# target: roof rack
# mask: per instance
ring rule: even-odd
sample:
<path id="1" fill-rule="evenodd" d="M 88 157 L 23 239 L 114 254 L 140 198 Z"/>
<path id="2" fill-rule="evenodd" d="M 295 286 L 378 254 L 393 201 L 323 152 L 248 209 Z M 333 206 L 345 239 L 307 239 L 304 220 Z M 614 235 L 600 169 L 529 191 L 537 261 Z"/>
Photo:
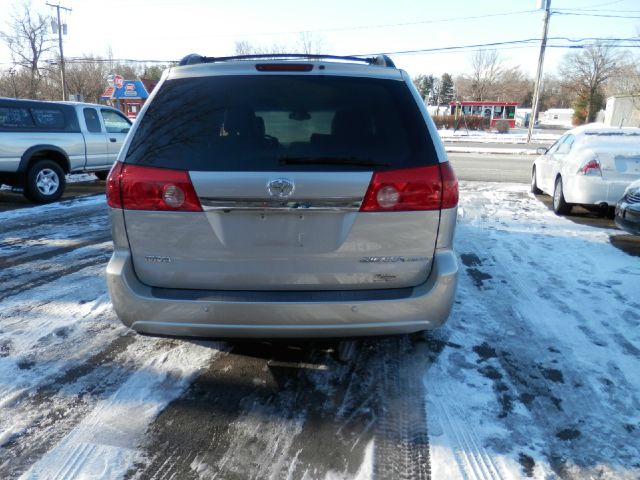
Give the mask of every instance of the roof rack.
<path id="1" fill-rule="evenodd" d="M 218 57 L 208 57 L 197 54 L 190 54 L 181 59 L 179 66 L 207 63 L 213 63 L 240 60 L 283 60 L 290 59 L 321 60 L 325 59 L 332 60 L 338 60 L 364 63 L 370 65 L 374 65 L 392 68 L 395 68 L 395 64 L 388 56 L 383 54 L 372 57 L 348 56 L 327 55 L 319 54 L 305 54 L 295 53 L 291 54 L 256 54 Z"/>

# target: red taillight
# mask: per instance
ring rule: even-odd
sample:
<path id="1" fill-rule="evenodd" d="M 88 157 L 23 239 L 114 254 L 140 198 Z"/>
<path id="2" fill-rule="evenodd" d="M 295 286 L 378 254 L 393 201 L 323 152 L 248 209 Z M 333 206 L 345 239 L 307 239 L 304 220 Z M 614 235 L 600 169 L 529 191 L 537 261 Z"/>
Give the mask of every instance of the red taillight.
<path id="1" fill-rule="evenodd" d="M 456 177 L 448 162 L 436 165 L 398 170 L 382 171 L 374 173 L 360 209 L 363 212 L 396 211 L 434 210 L 444 208 L 452 208 L 456 206 L 458 201 L 458 186 Z"/>
<path id="2" fill-rule="evenodd" d="M 578 170 L 578 173 L 584 175 L 600 175 L 602 174 L 601 170 L 601 166 L 598 160 L 590 160 L 583 166 Z"/>
<path id="3" fill-rule="evenodd" d="M 112 170 L 107 182 L 107 192 L 108 204 L 113 207 L 134 210 L 192 211 L 203 211 L 190 179 L 188 172 L 184 171 L 132 165 L 123 165 L 118 163 Z"/>
<path id="4" fill-rule="evenodd" d="M 121 176 L 123 165 L 121 162 L 116 162 L 113 166 L 107 178 L 106 185 L 106 190 L 107 204 L 113 208 L 122 208 L 121 187 Z"/>
<path id="5" fill-rule="evenodd" d="M 440 168 L 443 185 L 442 209 L 447 209 L 456 207 L 459 200 L 459 190 L 457 178 L 449 162 L 440 163 Z"/>
<path id="6" fill-rule="evenodd" d="M 256 64 L 256 70 L 263 72 L 273 71 L 278 72 L 286 72 L 290 71 L 299 72 L 307 72 L 313 70 L 313 64 L 307 63 L 302 64 L 290 63 L 277 63 L 275 64 Z"/>

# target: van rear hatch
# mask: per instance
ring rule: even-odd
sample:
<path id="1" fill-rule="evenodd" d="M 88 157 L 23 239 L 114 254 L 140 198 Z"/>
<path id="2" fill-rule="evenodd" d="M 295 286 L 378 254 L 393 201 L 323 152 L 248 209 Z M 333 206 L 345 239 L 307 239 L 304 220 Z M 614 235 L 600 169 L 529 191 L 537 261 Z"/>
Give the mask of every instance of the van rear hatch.
<path id="1" fill-rule="evenodd" d="M 139 124 L 124 160 L 123 189 L 124 215 L 135 271 L 142 282 L 156 287 L 227 290 L 331 290 L 397 288 L 415 286 L 425 281 L 430 271 L 438 230 L 442 197 L 441 167 L 425 121 L 408 87 L 402 80 L 312 74 L 254 74 L 248 75 L 217 75 L 165 80 Z M 186 203 L 194 208 L 160 206 L 147 199 L 155 194 Z"/>

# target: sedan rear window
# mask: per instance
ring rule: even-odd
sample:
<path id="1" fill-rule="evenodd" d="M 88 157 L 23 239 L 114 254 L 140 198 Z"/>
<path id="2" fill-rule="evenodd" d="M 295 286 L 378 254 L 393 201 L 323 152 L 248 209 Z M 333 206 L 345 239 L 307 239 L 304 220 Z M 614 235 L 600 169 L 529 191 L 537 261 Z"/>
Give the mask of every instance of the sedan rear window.
<path id="1" fill-rule="evenodd" d="M 402 81 L 351 77 L 284 75 L 255 76 L 219 76 L 178 79 L 165 82 L 143 117 L 129 148 L 125 162 L 169 168 L 199 171 L 223 171 L 334 170 L 399 168 L 435 164 L 438 160 L 424 120 L 408 88 Z"/>

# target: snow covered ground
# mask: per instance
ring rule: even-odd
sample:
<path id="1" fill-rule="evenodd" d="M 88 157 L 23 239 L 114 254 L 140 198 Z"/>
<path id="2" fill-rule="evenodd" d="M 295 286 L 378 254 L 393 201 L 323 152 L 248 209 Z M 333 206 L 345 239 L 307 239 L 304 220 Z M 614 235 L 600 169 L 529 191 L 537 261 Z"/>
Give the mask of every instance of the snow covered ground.
<path id="1" fill-rule="evenodd" d="M 70 174 L 66 175 L 66 183 L 74 183 L 89 182 L 93 182 L 98 181 L 97 177 L 93 174 L 89 173 L 79 173 L 77 174 Z M 8 191 L 13 189 L 11 186 L 0 184 L 0 190 L 4 190 Z"/>
<path id="2" fill-rule="evenodd" d="M 346 479 L 391 478 L 475 479 L 497 478 L 632 479 L 640 478 L 640 260 L 616 249 L 609 240 L 621 232 L 579 225 L 553 214 L 520 184 L 462 183 L 456 246 L 461 264 L 459 291 L 450 321 L 440 330 L 419 336 L 307 344 L 220 343 L 151 338 L 131 334 L 114 318 L 102 272 L 112 249 L 104 195 L 67 201 L 57 204 L 0 213 L 0 478 L 46 479 L 187 478 L 298 478 Z"/>
<path id="3" fill-rule="evenodd" d="M 455 309 L 449 323 L 433 336 L 447 345 L 425 374 L 433 478 L 572 478 L 640 478 L 640 309 L 640 261 L 612 247 L 609 238 L 619 232 L 579 225 L 553 214 L 519 185 L 467 183 L 462 185 L 461 208 L 455 243 L 463 268 Z"/>

